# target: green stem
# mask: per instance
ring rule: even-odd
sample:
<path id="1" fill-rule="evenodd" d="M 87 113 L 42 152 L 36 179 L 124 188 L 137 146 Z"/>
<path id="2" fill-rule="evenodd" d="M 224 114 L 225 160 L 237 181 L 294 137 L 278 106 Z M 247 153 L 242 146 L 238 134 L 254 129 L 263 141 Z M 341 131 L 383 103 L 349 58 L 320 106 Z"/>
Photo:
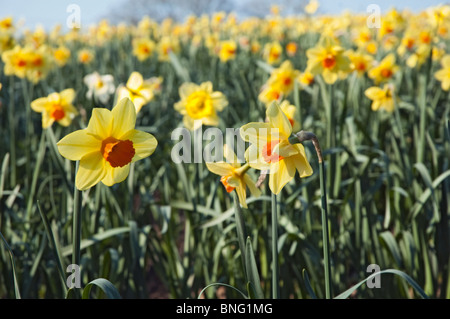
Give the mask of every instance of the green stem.
<path id="1" fill-rule="evenodd" d="M 272 293 L 273 299 L 279 299 L 279 281 L 278 258 L 278 227 L 277 204 L 277 194 L 272 193 L 272 249 Z"/>
<path id="2" fill-rule="evenodd" d="M 73 222 L 73 245 L 72 264 L 80 265 L 80 259 L 81 253 L 80 255 L 81 245 L 81 220 L 82 222 L 81 213 L 81 192 L 74 185 L 74 199 Z M 75 177 L 79 167 L 79 161 L 77 161 L 76 166 Z"/>
<path id="3" fill-rule="evenodd" d="M 301 131 L 297 133 L 292 137 L 288 139 L 291 144 L 301 143 L 307 140 L 311 140 L 315 148 L 318 158 L 319 166 L 321 197 L 321 213 L 322 225 L 323 247 L 324 262 L 325 284 L 326 299 L 331 299 L 332 289 L 330 253 L 329 250 L 329 237 L 328 218 L 328 214 L 326 186 L 326 180 L 325 167 L 319 142 L 317 138 L 314 133 L 309 132 Z"/>
<path id="4" fill-rule="evenodd" d="M 329 249 L 329 239 L 327 203 L 326 186 L 326 177 L 324 165 L 323 161 L 320 161 L 320 178 L 321 198 L 321 202 L 322 206 L 321 211 L 322 226 L 323 246 L 324 263 L 325 279 L 325 283 L 326 299 L 331 299 L 331 269 Z"/>

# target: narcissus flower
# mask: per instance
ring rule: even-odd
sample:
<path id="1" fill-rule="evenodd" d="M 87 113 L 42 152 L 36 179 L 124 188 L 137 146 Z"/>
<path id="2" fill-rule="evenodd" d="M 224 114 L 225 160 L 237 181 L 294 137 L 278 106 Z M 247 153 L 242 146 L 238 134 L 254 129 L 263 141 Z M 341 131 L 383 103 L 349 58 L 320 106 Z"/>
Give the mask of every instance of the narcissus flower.
<path id="1" fill-rule="evenodd" d="M 149 156 L 154 152 L 157 146 L 157 141 L 153 135 L 135 129 L 136 113 L 134 105 L 128 98 L 123 98 L 111 111 L 105 108 L 94 108 L 87 128 L 70 133 L 57 143 L 58 149 L 62 156 L 73 161 L 80 161 L 75 181 L 76 187 L 80 190 L 86 190 L 101 182 L 108 186 L 122 182 L 129 175 L 130 164 Z"/>
<path id="2" fill-rule="evenodd" d="M 373 79 L 377 85 L 379 83 L 385 82 L 392 78 L 395 73 L 399 70 L 399 66 L 395 64 L 396 60 L 394 53 L 389 53 L 384 59 L 380 61 L 380 63 L 369 70 L 368 73 L 369 78 Z"/>
<path id="3" fill-rule="evenodd" d="M 379 109 L 383 109 L 389 112 L 395 111 L 394 110 L 395 105 L 394 100 L 394 88 L 392 84 L 385 84 L 383 88 L 377 87 L 372 87 L 368 88 L 365 92 L 366 97 L 367 97 L 373 101 L 371 107 L 373 111 L 378 111 Z"/>
<path id="4" fill-rule="evenodd" d="M 71 56 L 71 52 L 70 51 L 67 47 L 63 46 L 60 46 L 60 47 L 54 49 L 53 52 L 53 56 L 55 61 L 57 65 L 61 67 L 65 65 L 67 65 L 66 64 Z"/>
<path id="5" fill-rule="evenodd" d="M 181 100 L 174 105 L 175 110 L 184 116 L 183 118 L 183 122 L 186 128 L 190 130 L 195 130 L 201 125 L 218 126 L 219 120 L 217 113 L 223 110 L 228 104 L 228 102 L 224 94 L 218 91 L 213 91 L 212 83 L 208 81 L 198 85 L 194 83 L 183 83 L 179 89 L 179 93 Z"/>
<path id="6" fill-rule="evenodd" d="M 441 81 L 441 86 L 443 90 L 448 91 L 450 88 L 450 55 L 446 55 L 441 59 L 441 64 L 442 68 L 435 72 L 434 76 L 437 80 Z"/>
<path id="7" fill-rule="evenodd" d="M 294 83 L 300 74 L 300 71 L 296 70 L 293 66 L 291 61 L 287 60 L 281 64 L 279 68 L 275 68 L 272 72 L 270 77 L 267 82 L 268 85 L 273 87 L 283 94 L 287 95 L 291 93 L 294 87 Z"/>
<path id="8" fill-rule="evenodd" d="M 82 50 L 78 51 L 78 61 L 83 64 L 88 64 L 90 63 L 94 60 L 95 56 L 95 52 L 89 49 L 80 49 Z"/>
<path id="9" fill-rule="evenodd" d="M 251 167 L 260 170 L 270 172 L 269 181 L 269 188 L 274 194 L 278 194 L 286 184 L 294 178 L 297 170 L 301 178 L 312 175 L 313 171 L 306 157 L 305 151 L 302 144 L 290 144 L 288 140 L 292 133 L 292 127 L 290 122 L 277 103 L 272 103 L 268 108 L 266 112 L 268 123 L 254 122 L 244 125 L 240 130 L 240 135 L 244 140 L 251 143 L 245 154 L 246 159 Z"/>
<path id="10" fill-rule="evenodd" d="M 234 59 L 236 56 L 237 49 L 237 45 L 235 41 L 231 40 L 228 40 L 220 42 L 219 47 L 220 47 L 219 56 L 221 62 L 226 62 L 226 61 Z"/>
<path id="11" fill-rule="evenodd" d="M 281 45 L 278 41 L 273 41 L 275 42 L 268 43 L 264 46 L 263 53 L 264 58 L 266 62 L 272 65 L 280 62 L 282 55 L 283 51 L 283 47 Z"/>
<path id="12" fill-rule="evenodd" d="M 155 94 L 161 90 L 162 77 L 153 77 L 149 79 L 144 80 L 142 75 L 138 72 L 133 72 L 130 76 L 125 86 L 119 87 L 117 93 L 117 100 L 119 101 L 126 97 L 130 98 L 134 105 L 136 109 L 136 113 L 138 113 L 144 105 L 148 103 L 154 98 Z"/>
<path id="13" fill-rule="evenodd" d="M 306 54 L 308 58 L 307 65 L 307 71 L 315 75 L 321 74 L 324 80 L 328 84 L 333 84 L 339 79 L 344 79 L 351 70 L 350 67 L 350 62 L 348 58 L 344 53 L 344 49 L 332 38 L 328 36 L 324 36 L 320 40 L 317 46 L 307 50 Z"/>
<path id="14" fill-rule="evenodd" d="M 95 98 L 99 100 L 101 103 L 105 104 L 109 101 L 110 95 L 112 95 L 115 91 L 114 79 L 112 75 L 106 74 L 108 75 L 101 75 L 97 72 L 92 72 L 94 73 L 89 74 L 84 77 L 84 83 L 88 86 L 88 91 L 85 96 L 89 99 Z"/>
<path id="15" fill-rule="evenodd" d="M 247 208 L 246 199 L 246 188 L 248 187 L 252 195 L 256 197 L 260 196 L 261 192 L 257 187 L 247 172 L 250 167 L 248 163 L 241 166 L 233 150 L 226 145 L 224 145 L 224 155 L 227 162 L 206 162 L 207 169 L 217 175 L 221 176 L 221 181 L 227 192 L 231 193 L 234 189 L 238 195 L 239 201 L 244 208 Z"/>
<path id="16" fill-rule="evenodd" d="M 362 76 L 367 70 L 371 68 L 373 60 L 373 58 L 371 55 L 365 54 L 361 52 L 356 52 L 351 50 L 346 53 L 349 58 L 351 63 L 350 64 L 351 69 L 356 72 L 358 76 Z"/>
<path id="17" fill-rule="evenodd" d="M 133 54 L 137 57 L 139 61 L 144 61 L 147 59 L 154 53 L 156 46 L 155 42 L 154 42 L 148 38 L 144 37 L 140 37 L 133 40 L 132 44 L 133 46 Z"/>
<path id="18" fill-rule="evenodd" d="M 42 126 L 45 130 L 52 125 L 56 121 L 61 125 L 67 127 L 71 122 L 74 116 L 78 114 L 78 112 L 72 104 L 75 97 L 75 91 L 72 89 L 66 89 L 59 93 L 52 93 L 47 97 L 39 98 L 35 100 L 31 103 L 31 107 L 35 112 L 42 113 Z"/>
<path id="19" fill-rule="evenodd" d="M 4 69 L 5 75 L 15 75 L 20 78 L 26 78 L 33 83 L 37 83 L 46 77 L 53 66 L 52 59 L 49 48 L 44 45 L 40 46 L 38 49 L 28 46 L 22 47 L 18 45 L 13 48 L 13 49 L 3 52 L 2 59 L 5 64 Z"/>

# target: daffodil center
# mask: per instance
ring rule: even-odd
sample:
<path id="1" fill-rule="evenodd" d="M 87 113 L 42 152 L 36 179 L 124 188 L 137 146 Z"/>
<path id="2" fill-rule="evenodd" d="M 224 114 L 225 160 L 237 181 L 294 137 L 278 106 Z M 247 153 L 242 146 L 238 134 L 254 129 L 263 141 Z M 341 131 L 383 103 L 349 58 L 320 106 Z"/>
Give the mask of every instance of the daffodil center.
<path id="1" fill-rule="evenodd" d="M 382 77 L 386 78 L 390 78 L 392 75 L 393 74 L 391 69 L 385 68 L 386 69 L 382 69 L 380 73 Z"/>
<path id="2" fill-rule="evenodd" d="M 221 177 L 220 181 L 221 181 L 225 188 L 228 193 L 230 193 L 236 188 L 232 186 L 231 187 L 228 183 L 228 179 L 233 175 L 227 175 L 229 176 L 225 176 Z"/>
<path id="3" fill-rule="evenodd" d="M 98 80 L 96 83 L 96 87 L 97 89 L 101 89 L 104 85 L 104 82 L 102 80 Z"/>
<path id="4" fill-rule="evenodd" d="M 275 163 L 279 161 L 284 159 L 285 158 L 281 156 L 275 152 L 273 152 L 273 148 L 280 143 L 280 140 L 271 140 L 263 147 L 262 152 L 263 159 L 268 163 Z"/>
<path id="5" fill-rule="evenodd" d="M 335 56 L 331 54 L 327 54 L 327 56 L 323 59 L 322 64 L 324 68 L 329 69 L 333 68 L 335 66 L 336 62 Z"/>
<path id="6" fill-rule="evenodd" d="M 113 137 L 107 137 L 102 143 L 101 152 L 106 161 L 108 161 L 112 167 L 116 168 L 117 167 L 123 167 L 131 162 L 135 154 L 135 150 L 133 146 L 133 142 L 130 140 L 119 140 Z"/>
<path id="7" fill-rule="evenodd" d="M 63 108 L 60 104 L 56 103 L 54 104 L 53 104 L 51 108 L 50 115 L 54 120 L 58 121 L 64 118 L 65 116 L 65 112 Z"/>
<path id="8" fill-rule="evenodd" d="M 187 99 L 186 109 L 188 114 L 191 118 L 198 119 L 213 115 L 214 114 L 214 110 L 211 99 L 208 93 L 203 91 L 199 91 L 191 94 Z"/>

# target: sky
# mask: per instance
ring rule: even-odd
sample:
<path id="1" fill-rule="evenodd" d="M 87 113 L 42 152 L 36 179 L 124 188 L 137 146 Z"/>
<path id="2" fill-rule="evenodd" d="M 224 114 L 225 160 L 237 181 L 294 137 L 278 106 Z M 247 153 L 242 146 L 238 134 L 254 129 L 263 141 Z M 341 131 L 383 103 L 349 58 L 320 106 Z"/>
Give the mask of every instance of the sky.
<path id="1" fill-rule="evenodd" d="M 76 4 L 80 11 L 80 19 L 81 27 L 88 26 L 99 21 L 99 19 L 103 18 L 114 8 L 120 6 L 124 0 L 0 0 L 0 18 L 13 15 L 15 23 L 21 20 L 25 27 L 33 29 L 40 23 L 45 29 L 50 29 L 59 23 L 65 28 L 68 20 L 75 11 L 69 9 L 71 4 Z M 367 12 L 367 7 L 371 4 L 377 4 L 383 13 L 393 7 L 400 9 L 407 8 L 414 12 L 417 12 L 431 6 L 436 6 L 446 1 L 444 0 L 428 0 L 426 1 L 420 0 L 319 0 L 320 6 L 320 13 L 339 13 L 348 8 L 352 12 Z M 246 0 L 236 0 L 240 3 Z"/>

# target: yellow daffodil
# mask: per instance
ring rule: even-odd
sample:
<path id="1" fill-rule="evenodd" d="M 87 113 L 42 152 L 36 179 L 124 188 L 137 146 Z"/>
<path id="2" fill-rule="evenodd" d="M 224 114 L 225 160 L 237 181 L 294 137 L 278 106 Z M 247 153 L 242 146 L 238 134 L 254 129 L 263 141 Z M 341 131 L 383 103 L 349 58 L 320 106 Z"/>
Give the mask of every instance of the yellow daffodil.
<path id="1" fill-rule="evenodd" d="M 315 75 L 321 74 L 324 80 L 328 84 L 333 84 L 339 79 L 345 78 L 350 70 L 350 61 L 344 54 L 344 50 L 333 38 L 326 36 L 321 38 L 317 46 L 307 50 L 306 54 L 308 58 L 307 65 L 307 71 Z"/>
<path id="2" fill-rule="evenodd" d="M 150 134 L 135 129 L 136 113 L 134 105 L 128 98 L 123 98 L 111 111 L 105 108 L 94 108 L 87 128 L 70 133 L 57 143 L 58 149 L 62 156 L 73 161 L 80 161 L 75 181 L 76 187 L 80 190 L 89 189 L 101 181 L 104 185 L 111 186 L 125 180 L 129 173 L 130 164 L 147 157 L 153 153 L 157 146 L 157 140 Z"/>
<path id="3" fill-rule="evenodd" d="M 287 95 L 291 93 L 294 87 L 294 83 L 300 74 L 300 71 L 296 70 L 293 66 L 291 61 L 287 60 L 281 64 L 279 68 L 275 68 L 272 72 L 267 82 L 269 86 L 274 87 L 279 90 L 282 94 Z"/>
<path id="4" fill-rule="evenodd" d="M 57 65 L 61 67 L 65 65 L 67 65 L 66 64 L 71 56 L 71 52 L 70 51 L 67 47 L 63 46 L 61 46 L 53 50 L 53 56 Z"/>
<path id="5" fill-rule="evenodd" d="M 133 46 L 133 55 L 137 57 L 139 61 L 144 61 L 151 57 L 155 50 L 156 44 L 150 39 L 145 37 L 141 37 L 133 40 L 132 44 Z"/>
<path id="6" fill-rule="evenodd" d="M 296 43 L 292 41 L 286 45 L 286 52 L 289 57 L 293 57 L 297 53 L 298 47 L 297 43 Z"/>
<path id="7" fill-rule="evenodd" d="M 80 49 L 82 50 L 78 51 L 78 61 L 83 64 L 88 64 L 90 63 L 94 60 L 95 56 L 95 52 L 89 49 Z"/>
<path id="8" fill-rule="evenodd" d="M 292 131 L 297 133 L 300 129 L 300 125 L 298 113 L 298 108 L 294 105 L 292 105 L 289 101 L 285 100 L 280 103 L 280 107 L 284 114 L 288 119 L 292 127 Z"/>
<path id="9" fill-rule="evenodd" d="M 206 162 L 207 169 L 217 175 L 221 176 L 221 181 L 227 192 L 231 193 L 234 189 L 238 195 L 239 201 L 244 208 L 247 208 L 246 199 L 246 188 L 248 187 L 252 195 L 256 197 L 260 196 L 261 192 L 255 185 L 255 184 L 247 172 L 250 167 L 249 164 L 240 165 L 236 156 L 232 149 L 225 145 L 224 146 L 224 155 L 227 162 Z"/>
<path id="10" fill-rule="evenodd" d="M 368 88 L 365 92 L 366 97 L 372 100 L 371 107 L 373 111 L 378 111 L 379 109 L 383 109 L 389 112 L 395 111 L 394 110 L 395 105 L 394 100 L 394 90 L 393 85 L 389 84 L 385 84 L 383 88 L 377 87 L 372 87 Z"/>
<path id="11" fill-rule="evenodd" d="M 352 70 L 356 72 L 358 76 L 362 76 L 367 70 L 371 68 L 373 60 L 373 56 L 365 54 L 361 52 L 356 52 L 351 50 L 347 52 L 347 56 L 349 57 L 350 61 L 350 66 Z"/>
<path id="12" fill-rule="evenodd" d="M 169 61 L 169 54 L 170 52 L 177 53 L 180 49 L 180 45 L 178 39 L 174 37 L 169 36 L 165 36 L 161 38 L 157 44 L 157 48 L 158 56 L 159 61 Z"/>
<path id="13" fill-rule="evenodd" d="M 183 122 L 186 128 L 190 130 L 195 130 L 201 125 L 217 126 L 219 123 L 219 119 L 217 113 L 223 110 L 228 104 L 226 97 L 220 91 L 213 91 L 213 87 L 212 83 L 208 81 L 198 85 L 194 83 L 183 83 L 179 89 L 179 93 L 181 100 L 174 105 L 175 110 L 184 116 L 183 118 Z"/>
<path id="14" fill-rule="evenodd" d="M 313 84 L 314 82 L 314 75 L 311 73 L 307 71 L 303 72 L 297 78 L 300 83 L 301 84 L 305 86 L 309 86 Z"/>
<path id="15" fill-rule="evenodd" d="M 261 91 L 258 96 L 258 99 L 267 106 L 269 106 L 272 102 L 276 101 L 280 101 L 283 96 L 283 92 L 281 92 L 280 88 L 275 85 L 274 85 L 267 84 L 262 87 Z"/>
<path id="16" fill-rule="evenodd" d="M 270 172 L 269 181 L 269 188 L 274 194 L 278 194 L 286 184 L 294 178 L 296 170 L 302 178 L 312 175 L 313 171 L 307 159 L 303 145 L 299 144 L 290 144 L 288 140 L 292 133 L 292 127 L 290 122 L 277 103 L 272 103 L 268 108 L 266 112 L 268 123 L 254 122 L 244 125 L 240 130 L 240 134 L 243 140 L 251 143 L 245 154 L 247 161 L 251 167 L 256 169 Z"/>
<path id="17" fill-rule="evenodd" d="M 15 75 L 20 78 L 26 78 L 33 83 L 37 83 L 48 75 L 53 66 L 49 48 L 43 44 L 37 49 L 27 46 L 25 47 L 17 46 L 10 50 L 3 52 L 2 59 L 5 64 L 4 71 L 6 75 Z"/>
<path id="18" fill-rule="evenodd" d="M 138 113 L 144 105 L 148 103 L 154 98 L 155 94 L 159 92 L 161 88 L 162 78 L 160 77 L 153 77 L 149 79 L 144 80 L 142 75 L 138 72 L 133 72 L 130 76 L 125 86 L 119 87 L 117 93 L 117 100 L 121 100 L 127 96 L 134 104 L 136 109 L 136 113 Z"/>
<path id="19" fill-rule="evenodd" d="M 395 64 L 396 60 L 394 53 L 390 53 L 377 65 L 372 68 L 368 71 L 368 76 L 375 81 L 376 84 L 381 83 L 387 81 L 392 78 L 395 73 L 399 70 L 399 66 Z"/>
<path id="20" fill-rule="evenodd" d="M 265 44 L 263 51 L 263 56 L 266 62 L 272 65 L 275 64 L 279 63 L 281 60 L 283 49 L 282 45 L 277 41 Z"/>
<path id="21" fill-rule="evenodd" d="M 31 107 L 35 112 L 42 113 L 42 127 L 45 129 L 51 126 L 55 121 L 64 126 L 69 126 L 74 116 L 78 114 L 78 112 L 72 104 L 75 97 L 75 91 L 72 89 L 66 89 L 59 93 L 52 93 L 46 97 L 36 99 L 31 103 Z"/>
<path id="22" fill-rule="evenodd" d="M 443 90 L 448 91 L 450 88 L 450 55 L 445 55 L 441 61 L 441 66 L 443 67 L 434 73 L 434 77 L 441 82 L 441 86 Z"/>
<path id="23" fill-rule="evenodd" d="M 237 49 L 237 45 L 235 41 L 231 40 L 228 40 L 220 42 L 219 46 L 220 48 L 219 53 L 219 57 L 221 61 L 222 62 L 226 62 L 226 61 L 234 59 L 236 56 Z"/>

